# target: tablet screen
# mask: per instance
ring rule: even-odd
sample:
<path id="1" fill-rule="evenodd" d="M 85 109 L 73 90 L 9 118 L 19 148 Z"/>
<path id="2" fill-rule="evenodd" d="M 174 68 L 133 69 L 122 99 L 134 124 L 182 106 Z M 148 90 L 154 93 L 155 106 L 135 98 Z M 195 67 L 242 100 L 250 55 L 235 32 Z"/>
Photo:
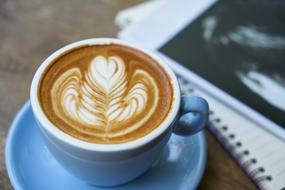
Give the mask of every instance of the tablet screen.
<path id="1" fill-rule="evenodd" d="M 258 112 L 277 124 L 285 128 L 285 10 L 285 3 L 281 1 L 220 1 L 213 6 L 197 19 L 186 27 L 160 48 L 160 51 L 183 65 L 213 84 Z"/>

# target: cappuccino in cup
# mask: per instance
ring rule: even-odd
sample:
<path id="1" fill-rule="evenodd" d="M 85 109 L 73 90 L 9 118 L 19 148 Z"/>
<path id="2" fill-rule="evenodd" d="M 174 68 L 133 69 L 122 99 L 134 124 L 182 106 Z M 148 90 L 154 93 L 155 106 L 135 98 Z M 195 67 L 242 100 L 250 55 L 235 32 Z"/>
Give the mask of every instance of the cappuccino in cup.
<path id="1" fill-rule="evenodd" d="M 41 106 L 48 119 L 59 129 L 65 133 L 78 139 L 92 143 L 101 144 L 115 144 L 129 142 L 140 138 L 150 133 L 159 126 L 165 119 L 172 108 L 173 96 L 173 88 L 171 79 L 159 63 L 151 57 L 140 50 L 118 44 L 99 44 L 95 45 L 86 45 L 74 48 L 64 53 L 58 57 L 46 68 L 41 77 L 38 90 L 38 94 Z"/>

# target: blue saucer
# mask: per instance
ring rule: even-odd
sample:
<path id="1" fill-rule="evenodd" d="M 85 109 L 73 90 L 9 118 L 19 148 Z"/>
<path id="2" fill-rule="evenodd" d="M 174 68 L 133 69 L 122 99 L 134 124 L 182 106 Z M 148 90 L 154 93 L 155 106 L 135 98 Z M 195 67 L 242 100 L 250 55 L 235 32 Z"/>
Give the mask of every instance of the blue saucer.
<path id="1" fill-rule="evenodd" d="M 16 190 L 20 189 L 35 190 L 41 189 L 42 190 L 49 189 L 55 190 L 59 189 L 62 190 L 66 189 L 71 190 L 104 190 L 108 189 L 113 190 L 123 190 L 134 189 L 138 190 L 153 189 L 173 190 L 186 189 L 190 190 L 196 188 L 200 181 L 204 172 L 206 156 L 206 147 L 204 134 L 200 133 L 191 137 L 182 137 L 173 135 L 161 156 L 153 165 L 151 169 L 142 176 L 127 184 L 111 188 L 105 188 L 93 186 L 87 184 L 74 177 L 62 168 L 49 152 L 42 139 L 31 109 L 30 103 L 28 101 L 18 113 L 11 126 L 8 137 L 6 147 L 6 164 L 11 183 Z"/>

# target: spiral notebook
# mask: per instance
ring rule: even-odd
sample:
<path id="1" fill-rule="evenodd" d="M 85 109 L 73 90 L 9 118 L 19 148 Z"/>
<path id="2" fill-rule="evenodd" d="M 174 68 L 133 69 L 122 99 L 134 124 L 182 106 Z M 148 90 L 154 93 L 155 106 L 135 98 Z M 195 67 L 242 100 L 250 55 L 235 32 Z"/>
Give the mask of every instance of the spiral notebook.
<path id="1" fill-rule="evenodd" d="M 119 33 L 119 37 L 147 48 L 155 50 L 166 60 L 176 73 L 179 79 L 183 93 L 201 96 L 208 100 L 211 107 L 209 129 L 244 170 L 260 189 L 276 190 L 285 188 L 285 143 L 284 139 L 285 113 L 284 99 L 285 79 L 284 55 L 285 47 L 285 4 L 281 1 L 257 1 L 253 0 L 241 1 L 222 1 L 210 0 L 188 1 L 175 1 L 167 0 L 138 22 L 128 26 Z M 221 82 L 220 75 L 225 76 L 226 80 Z M 132 15 L 130 10 L 128 15 Z M 185 68 L 190 69 L 185 72 Z M 265 120 L 262 115 L 266 116 Z"/>
<path id="2" fill-rule="evenodd" d="M 285 146 L 284 141 L 280 140 L 257 125 L 244 117 L 206 93 L 200 90 L 193 84 L 179 76 L 179 80 L 181 85 L 182 93 L 190 95 L 198 95 L 204 97 L 209 102 L 211 110 L 210 113 L 210 122 L 208 126 L 209 129 L 222 144 L 225 148 L 246 172 L 250 177 L 258 186 L 260 189 L 277 190 L 281 189 L 285 187 Z"/>

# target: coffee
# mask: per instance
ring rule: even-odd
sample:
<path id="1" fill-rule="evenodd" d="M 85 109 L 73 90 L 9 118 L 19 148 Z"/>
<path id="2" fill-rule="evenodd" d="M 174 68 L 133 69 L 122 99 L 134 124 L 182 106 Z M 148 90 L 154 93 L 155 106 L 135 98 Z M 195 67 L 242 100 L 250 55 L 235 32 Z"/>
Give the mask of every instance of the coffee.
<path id="1" fill-rule="evenodd" d="M 48 119 L 59 129 L 65 133 L 84 141 L 101 144 L 114 144 L 132 141 L 142 137 L 148 134 L 159 126 L 166 118 L 172 108 L 173 96 L 173 87 L 170 77 L 158 62 L 143 52 L 123 45 L 113 44 L 107 45 L 87 45 L 76 48 L 64 53 L 54 60 L 44 72 L 41 78 L 38 90 L 38 94 L 41 106 Z"/>

